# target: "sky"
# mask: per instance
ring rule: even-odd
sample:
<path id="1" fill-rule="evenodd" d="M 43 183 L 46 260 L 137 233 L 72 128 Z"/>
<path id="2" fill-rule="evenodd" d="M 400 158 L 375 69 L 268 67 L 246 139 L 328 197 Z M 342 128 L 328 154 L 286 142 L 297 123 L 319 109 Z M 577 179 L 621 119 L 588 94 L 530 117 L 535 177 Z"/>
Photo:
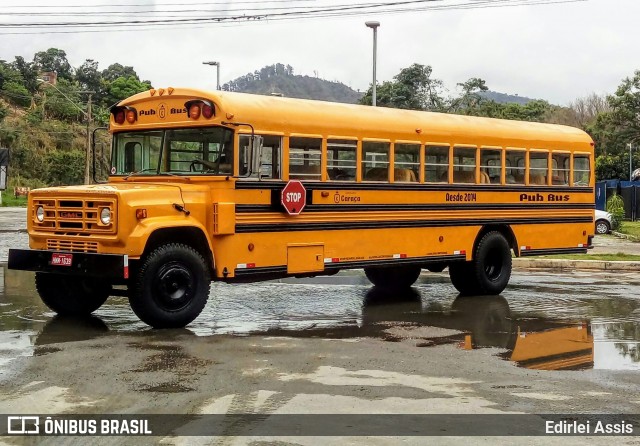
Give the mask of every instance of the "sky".
<path id="1" fill-rule="evenodd" d="M 11 62 L 16 55 L 32 61 L 34 53 L 52 47 L 65 50 L 72 66 L 77 67 L 87 59 L 99 61 L 101 70 L 114 63 L 133 66 L 141 79 L 150 80 L 155 88 L 169 87 L 216 88 L 216 67 L 202 65 L 202 61 L 220 61 L 221 83 L 275 63 L 290 64 L 296 74 L 315 76 L 332 81 L 340 81 L 357 90 L 365 91 L 372 82 L 373 31 L 365 26 L 365 21 L 378 20 L 377 83 L 392 79 L 401 69 L 416 63 L 433 66 L 433 77 L 443 80 L 452 95 L 456 92 L 456 84 L 472 77 L 484 78 L 490 90 L 545 100 L 561 105 L 592 93 L 613 93 L 622 80 L 640 69 L 638 55 L 640 4 L 638 0 L 430 0 L 409 2 L 396 8 L 412 9 L 407 12 L 374 12 L 371 8 L 350 16 L 258 20 L 216 23 L 210 22 L 141 30 L 121 27 L 109 32 L 50 32 L 62 30 L 25 25 L 43 22 L 55 23 L 86 20 L 151 20 L 166 17 L 238 16 L 256 14 L 255 8 L 281 8 L 278 13 L 338 5 L 376 2 L 372 0 L 278 0 L 273 2 L 205 0 L 110 0 L 111 6 L 107 0 L 60 0 L 52 3 L 42 0 L 0 0 L 0 58 Z M 465 6 L 475 3 L 478 9 L 450 8 L 455 4 Z M 447 10 L 424 9 L 445 6 Z M 394 0 L 380 0 L 376 3 L 388 3 Z M 522 5 L 531 2 L 547 4 Z M 104 14 L 118 12 L 119 16 Z"/>

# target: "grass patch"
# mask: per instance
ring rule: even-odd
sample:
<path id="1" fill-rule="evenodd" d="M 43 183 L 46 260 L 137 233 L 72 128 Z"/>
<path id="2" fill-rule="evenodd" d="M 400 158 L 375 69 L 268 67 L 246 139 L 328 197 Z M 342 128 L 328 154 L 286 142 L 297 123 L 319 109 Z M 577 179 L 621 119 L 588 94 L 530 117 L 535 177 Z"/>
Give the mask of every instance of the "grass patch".
<path id="1" fill-rule="evenodd" d="M 640 261 L 640 255 L 636 255 L 621 253 L 617 253 L 615 254 L 567 254 L 544 256 L 538 256 L 538 258 L 558 259 L 575 260 L 588 260 L 611 261 Z"/>
<path id="2" fill-rule="evenodd" d="M 640 238 L 640 221 L 634 221 L 636 222 L 628 221 L 624 221 L 622 225 L 618 230 L 618 232 Z"/>
<path id="3" fill-rule="evenodd" d="M 27 207 L 27 196 L 19 196 L 17 199 L 13 194 L 3 190 L 2 195 L 2 201 L 1 206 L 6 207 Z"/>

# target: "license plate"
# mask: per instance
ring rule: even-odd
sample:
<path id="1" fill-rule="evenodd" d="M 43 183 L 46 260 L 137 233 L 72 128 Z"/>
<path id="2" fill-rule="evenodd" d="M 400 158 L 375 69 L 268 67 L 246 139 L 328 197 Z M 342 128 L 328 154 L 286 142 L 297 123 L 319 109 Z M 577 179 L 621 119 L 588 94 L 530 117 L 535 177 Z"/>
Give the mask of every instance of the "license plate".
<path id="1" fill-rule="evenodd" d="M 54 266 L 71 266 L 72 264 L 72 260 L 73 256 L 72 254 L 54 253 L 52 255 L 51 261 L 51 265 Z"/>

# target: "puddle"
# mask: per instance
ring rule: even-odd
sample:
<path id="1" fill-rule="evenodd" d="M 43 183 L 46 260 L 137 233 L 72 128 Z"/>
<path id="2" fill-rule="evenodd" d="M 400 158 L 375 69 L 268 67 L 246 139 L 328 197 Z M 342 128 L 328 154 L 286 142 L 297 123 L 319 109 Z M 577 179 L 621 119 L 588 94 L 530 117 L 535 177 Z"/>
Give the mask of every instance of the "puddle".
<path id="1" fill-rule="evenodd" d="M 57 317 L 41 303 L 34 289 L 32 273 L 9 271 L 0 266 L 0 370 L 18 356 L 54 355 L 62 344 L 92 339 L 124 332 L 141 336 L 141 345 L 155 343 L 158 355 L 149 367 L 171 367 L 181 355 L 160 345 L 187 336 L 233 335 L 237 336 L 312 337 L 341 340 L 375 337 L 390 342 L 412 342 L 419 349 L 453 342 L 465 349 L 493 347 L 501 349 L 500 356 L 524 367 L 548 370 L 606 369 L 613 370 L 640 370 L 640 283 L 635 274 L 581 273 L 566 274 L 516 273 L 503 296 L 458 298 L 445 273 L 424 275 L 412 289 L 397 293 L 390 293 L 371 286 L 364 276 L 356 272 L 342 273 L 336 276 L 297 280 L 291 279 L 244 285 L 212 284 L 209 303 L 199 318 L 185 330 L 152 331 L 132 313 L 125 298 L 112 298 L 92 317 L 80 321 Z"/>

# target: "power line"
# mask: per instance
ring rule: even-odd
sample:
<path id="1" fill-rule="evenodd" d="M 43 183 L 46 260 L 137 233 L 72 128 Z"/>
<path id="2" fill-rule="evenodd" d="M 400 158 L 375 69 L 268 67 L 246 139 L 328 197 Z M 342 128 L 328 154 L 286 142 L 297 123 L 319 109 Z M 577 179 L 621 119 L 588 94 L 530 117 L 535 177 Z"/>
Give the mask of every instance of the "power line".
<path id="1" fill-rule="evenodd" d="M 44 22 L 13 24 L 0 24 L 0 28 L 10 29 L 18 27 L 37 28 L 46 29 L 37 33 L 61 34 L 72 32 L 108 32 L 123 31 L 128 29 L 143 30 L 174 28 L 188 26 L 192 28 L 199 24 L 215 24 L 253 22 L 300 19 L 336 17 L 345 17 L 364 14 L 393 14 L 422 11 L 434 11 L 464 9 L 478 9 L 514 6 L 529 6 L 584 2 L 589 0 L 482 0 L 450 4 L 430 4 L 441 3 L 448 0 L 405 0 L 382 3 L 364 3 L 311 9 L 304 11 L 268 12 L 260 14 L 245 14 L 238 16 L 222 16 L 143 20 L 76 22 Z M 36 34 L 32 32 L 13 31 L 0 31 L 0 35 Z M 116 27 L 111 29 L 100 29 L 107 27 Z M 63 29 L 73 29 L 73 31 L 63 31 Z"/>
<path id="2" fill-rule="evenodd" d="M 292 11 L 257 14 L 243 14 L 239 16 L 215 16 L 191 18 L 183 18 L 148 20 L 103 21 L 63 22 L 35 22 L 13 23 L 0 23 L 0 27 L 6 28 L 25 27 L 72 27 L 115 26 L 156 24 L 171 24 L 237 20 L 254 20 L 271 19 L 286 16 L 294 16 L 298 18 L 309 15 L 333 13 L 348 13 L 352 11 L 374 10 L 366 12 L 376 12 L 375 9 L 380 8 L 396 7 L 429 3 L 441 2 L 446 0 L 404 0 L 391 2 L 339 5 L 321 8 L 316 8 L 305 11 Z M 463 6 L 470 8 L 478 8 L 498 3 L 518 2 L 525 4 L 531 4 L 540 3 L 541 0 L 482 0 L 464 4 L 452 5 L 444 5 L 439 8 L 444 9 Z M 586 0 L 556 0 L 561 3 L 575 1 L 588 1 Z"/>

